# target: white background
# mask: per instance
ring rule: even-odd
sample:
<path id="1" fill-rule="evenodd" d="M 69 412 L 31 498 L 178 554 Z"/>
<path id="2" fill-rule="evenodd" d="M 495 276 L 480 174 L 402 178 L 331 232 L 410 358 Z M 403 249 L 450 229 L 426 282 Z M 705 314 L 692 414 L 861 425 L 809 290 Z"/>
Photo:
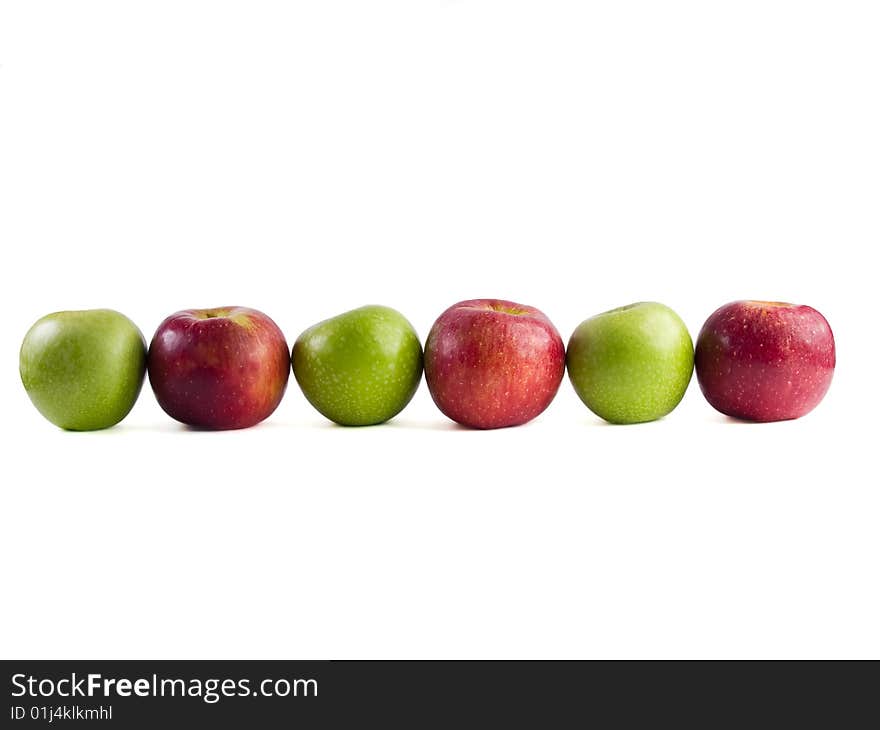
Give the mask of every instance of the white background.
<path id="1" fill-rule="evenodd" d="M 440 2 L 0 2 L 0 234 L 3 314 L 0 654 L 7 658 L 682 657 L 880 657 L 880 499 L 876 469 L 877 331 L 873 254 L 880 239 L 880 10 L 872 2 Z M 77 434 L 58 431 L 31 407 L 17 376 L 20 339 L 35 319 L 54 310 L 109 307 L 125 312 L 150 336 L 163 317 L 181 308 L 244 304 L 270 313 L 290 339 L 318 320 L 369 302 L 397 307 L 424 337 L 437 314 L 457 300 L 486 295 L 539 306 L 566 338 L 582 319 L 612 307 L 648 298 L 672 305 L 695 333 L 714 308 L 734 298 L 764 298 L 811 304 L 825 314 L 836 333 L 839 364 L 831 390 L 817 410 L 798 422 L 751 426 L 724 419 L 705 403 L 694 381 L 680 408 L 659 423 L 606 427 L 580 404 L 566 379 L 549 411 L 527 426 L 488 433 L 457 430 L 434 407 L 423 383 L 410 408 L 389 425 L 364 429 L 334 428 L 309 407 L 294 381 L 273 418 L 250 431 L 190 433 L 162 414 L 147 385 L 129 419 L 108 432 Z"/>

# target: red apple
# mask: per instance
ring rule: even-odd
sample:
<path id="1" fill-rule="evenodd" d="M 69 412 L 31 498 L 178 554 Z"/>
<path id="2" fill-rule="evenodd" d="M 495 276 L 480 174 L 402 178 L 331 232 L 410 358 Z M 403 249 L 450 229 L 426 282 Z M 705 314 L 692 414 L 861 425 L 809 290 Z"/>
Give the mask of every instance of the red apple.
<path id="1" fill-rule="evenodd" d="M 440 410 L 451 419 L 468 427 L 486 429 L 520 425 L 532 419 L 545 410 L 555 396 L 564 373 L 565 349 L 559 333 L 547 317 L 536 308 L 496 299 L 481 299 L 460 302 L 447 309 L 433 325 L 425 344 L 425 376 L 432 398 Z"/>
<path id="2" fill-rule="evenodd" d="M 186 424 L 207 429 L 234 429 L 252 426 L 267 418 L 280 403 L 290 374 L 290 356 L 284 335 L 271 318 L 256 310 L 240 307 L 223 307 L 212 309 L 194 309 L 181 311 L 166 318 L 158 328 L 149 347 L 148 368 L 150 382 L 159 404 L 169 416 Z"/>
<path id="3" fill-rule="evenodd" d="M 708 402 L 720 412 L 733 417 L 754 421 L 774 421 L 798 418 L 811 411 L 822 399 L 830 385 L 835 365 L 835 343 L 831 329 L 822 314 L 808 306 L 759 301 L 737 301 L 725 305 L 714 312 L 702 327 L 695 347 L 695 368 L 700 387 Z"/>

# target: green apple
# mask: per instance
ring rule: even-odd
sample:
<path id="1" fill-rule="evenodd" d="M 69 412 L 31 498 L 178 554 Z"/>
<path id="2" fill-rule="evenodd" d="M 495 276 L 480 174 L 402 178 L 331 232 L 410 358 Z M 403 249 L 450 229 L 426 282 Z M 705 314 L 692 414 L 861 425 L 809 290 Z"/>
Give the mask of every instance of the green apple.
<path id="1" fill-rule="evenodd" d="M 355 309 L 319 323 L 304 331 L 295 342 L 292 352 L 292 363 L 294 375 L 306 398 L 325 417 L 341 425 L 370 425 L 385 422 L 400 412 L 412 398 L 420 382 L 423 363 L 422 347 L 414 329 L 403 315 L 391 308 L 373 305 Z"/>
<path id="2" fill-rule="evenodd" d="M 578 395 L 591 411 L 609 422 L 625 424 L 655 420 L 669 414 L 682 399 L 692 376 L 694 364 L 694 351 L 692 341 L 685 324 L 674 311 L 662 304 L 642 301 L 597 315 L 584 321 L 576 328 L 569 341 L 566 358 L 569 377 Z"/>
<path id="3" fill-rule="evenodd" d="M 20 373 L 23 384 L 33 404 L 46 419 L 64 429 L 80 431 L 103 429 L 115 425 L 129 413 L 141 391 L 146 367 L 146 345 L 143 335 L 133 322 L 118 312 L 105 309 L 56 312 L 43 317 L 32 326 L 25 337 L 20 350 Z"/>

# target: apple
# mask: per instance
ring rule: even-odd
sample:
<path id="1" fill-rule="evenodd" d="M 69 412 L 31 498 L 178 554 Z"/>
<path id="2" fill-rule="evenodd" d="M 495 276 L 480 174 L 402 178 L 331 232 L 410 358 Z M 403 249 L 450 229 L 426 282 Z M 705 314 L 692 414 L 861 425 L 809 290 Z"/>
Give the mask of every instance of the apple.
<path id="1" fill-rule="evenodd" d="M 211 309 L 191 309 L 178 312 L 166 318 L 159 326 L 151 342 L 148 355 L 148 370 L 150 382 L 160 407 L 171 417 L 187 425 L 212 430 L 245 428 L 255 425 L 271 415 L 280 403 L 288 381 L 290 366 L 288 350 L 284 335 L 272 319 L 257 310 L 241 307 L 222 307 Z"/>
<path id="2" fill-rule="evenodd" d="M 565 369 L 565 350 L 561 337 L 549 319 L 537 308 L 499 299 L 474 299 L 457 303 L 442 313 L 431 328 L 425 346 L 425 376 L 432 398 L 440 410 L 452 420 L 470 428 L 487 429 L 520 425 L 534 418 L 546 409 L 557 392 Z"/>
<path id="3" fill-rule="evenodd" d="M 656 420 L 670 413 L 682 400 L 693 374 L 694 348 L 686 325 L 672 309 L 657 302 L 639 302 L 598 314 L 582 322 L 571 335 L 567 350 L 568 374 L 575 391 L 589 409 L 609 423 L 630 424 Z"/>
<path id="4" fill-rule="evenodd" d="M 695 357 L 696 373 L 701 390 L 709 403 L 721 413 L 740 419 L 765 422 L 799 418 L 814 409 L 822 399 L 830 386 L 836 361 L 834 336 L 824 316 L 812 307 L 779 302 L 753 301 L 735 301 L 720 307 L 707 319 L 698 336 Z"/>
<path id="5" fill-rule="evenodd" d="M 303 332 L 296 340 L 291 356 L 294 375 L 305 397 L 322 415 L 340 425 L 355 426 L 382 423 L 397 415 L 411 400 L 421 380 L 423 355 L 418 335 L 407 319 L 395 310 L 384 306 L 370 305 L 349 311 L 314 325 Z"/>
<path id="6" fill-rule="evenodd" d="M 146 345 L 143 335 L 134 323 L 119 312 L 106 309 L 65 311 L 49 314 L 37 321 L 26 334 L 20 350 L 20 373 L 22 382 L 33 404 L 46 419 L 63 429 L 81 431 L 102 429 L 115 425 L 128 414 L 136 401 L 143 383 L 146 361 Z"/>

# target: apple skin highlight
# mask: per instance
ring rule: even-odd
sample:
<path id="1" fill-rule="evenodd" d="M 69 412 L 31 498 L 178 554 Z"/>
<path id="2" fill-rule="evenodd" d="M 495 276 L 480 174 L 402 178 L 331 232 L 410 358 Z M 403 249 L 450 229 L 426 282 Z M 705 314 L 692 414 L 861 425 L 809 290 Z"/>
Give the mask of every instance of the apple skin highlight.
<path id="1" fill-rule="evenodd" d="M 272 414 L 282 399 L 290 374 L 289 350 L 283 334 L 271 318 L 259 311 L 242 307 L 224 307 L 204 310 L 184 310 L 166 318 L 158 328 L 150 345 L 148 356 L 148 370 L 151 386 L 162 409 L 171 417 L 190 426 L 213 430 L 236 429 L 253 426 Z"/>
<path id="2" fill-rule="evenodd" d="M 835 341 L 830 327 L 823 315 L 811 307 L 778 302 L 736 301 L 722 306 L 709 317 L 701 329 L 695 348 L 695 368 L 700 387 L 708 402 L 721 413 L 743 420 L 766 422 L 799 418 L 815 408 L 829 389 L 836 362 Z"/>
<path id="3" fill-rule="evenodd" d="M 520 425 L 534 418 L 546 409 L 557 393 L 565 369 L 565 348 L 559 333 L 549 319 L 539 309 L 500 299 L 477 299 L 459 302 L 442 313 L 432 327 L 425 344 L 425 378 L 435 404 L 450 419 L 470 428 L 489 429 Z"/>

